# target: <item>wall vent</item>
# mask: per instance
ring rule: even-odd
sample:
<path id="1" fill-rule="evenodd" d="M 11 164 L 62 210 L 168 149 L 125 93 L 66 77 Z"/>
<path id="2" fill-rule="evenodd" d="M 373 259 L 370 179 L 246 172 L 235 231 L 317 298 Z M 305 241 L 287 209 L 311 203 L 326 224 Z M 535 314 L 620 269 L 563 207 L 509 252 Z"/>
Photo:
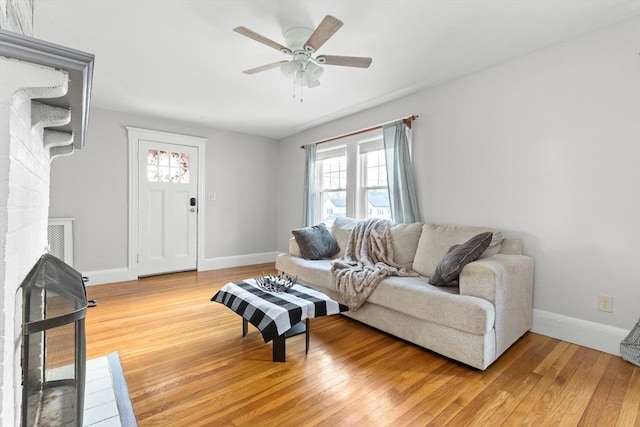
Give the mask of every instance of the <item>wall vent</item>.
<path id="1" fill-rule="evenodd" d="M 74 218 L 49 218 L 47 231 L 48 243 L 48 252 L 52 255 L 63 261 L 70 266 L 73 266 L 73 235 L 72 226 Z"/>

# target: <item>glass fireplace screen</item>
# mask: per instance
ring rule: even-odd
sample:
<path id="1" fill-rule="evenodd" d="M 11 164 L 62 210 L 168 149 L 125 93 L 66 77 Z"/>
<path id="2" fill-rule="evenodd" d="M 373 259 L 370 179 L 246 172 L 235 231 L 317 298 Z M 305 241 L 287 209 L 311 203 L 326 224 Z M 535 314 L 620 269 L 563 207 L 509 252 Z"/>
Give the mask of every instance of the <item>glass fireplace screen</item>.
<path id="1" fill-rule="evenodd" d="M 23 383 L 22 426 L 77 426 L 82 424 L 85 379 L 86 357 L 85 327 L 84 322 L 87 305 L 86 293 L 82 275 L 71 267 L 52 255 L 45 254 L 38 261 L 21 285 L 23 294 L 23 324 L 22 361 Z"/>

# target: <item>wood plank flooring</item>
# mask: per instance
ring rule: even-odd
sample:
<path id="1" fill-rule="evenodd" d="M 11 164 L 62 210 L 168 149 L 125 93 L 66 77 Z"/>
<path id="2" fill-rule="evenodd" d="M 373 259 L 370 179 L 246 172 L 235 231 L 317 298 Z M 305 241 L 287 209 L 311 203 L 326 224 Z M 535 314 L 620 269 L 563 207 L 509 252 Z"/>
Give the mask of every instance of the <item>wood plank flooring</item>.
<path id="1" fill-rule="evenodd" d="M 396 338 L 340 315 L 313 319 L 309 354 L 304 353 L 304 334 L 287 340 L 287 363 L 271 362 L 271 344 L 265 344 L 258 331 L 250 326 L 248 337 L 242 338 L 240 317 L 224 306 L 209 300 L 225 282 L 274 272 L 273 263 L 197 273 L 190 272 L 147 278 L 136 281 L 87 287 L 88 297 L 98 300 L 98 307 L 89 309 L 86 322 L 88 359 L 118 350 L 137 418 L 140 426 L 414 426 L 640 426 L 640 369 L 618 357 L 529 332 L 483 373 Z"/>

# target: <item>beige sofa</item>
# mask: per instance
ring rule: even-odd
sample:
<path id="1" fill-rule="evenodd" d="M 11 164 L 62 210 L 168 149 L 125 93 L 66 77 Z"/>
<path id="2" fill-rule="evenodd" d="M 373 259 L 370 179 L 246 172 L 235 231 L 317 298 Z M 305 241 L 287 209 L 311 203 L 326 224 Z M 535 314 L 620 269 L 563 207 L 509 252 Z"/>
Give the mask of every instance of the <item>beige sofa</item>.
<path id="1" fill-rule="evenodd" d="M 513 238 L 504 238 L 501 232 L 487 228 L 433 224 L 414 223 L 393 225 L 391 234 L 395 263 L 406 264 L 421 275 L 417 277 L 388 277 L 381 282 L 367 300 L 358 310 L 344 313 L 344 315 L 468 365 L 483 370 L 493 362 L 531 327 L 532 313 L 533 259 L 522 254 L 522 240 Z M 467 264 L 461 271 L 458 287 L 439 287 L 428 284 L 428 278 L 451 246 L 461 243 L 478 234 L 487 231 L 493 231 L 491 244 L 478 260 Z M 276 262 L 276 268 L 325 293 L 334 299 L 339 300 L 331 270 L 331 260 L 308 260 L 301 258 L 296 241 L 292 238 L 289 243 L 289 253 L 280 255 Z M 354 220 L 338 220 L 330 229 L 341 250 L 337 257 L 342 256 Z"/>

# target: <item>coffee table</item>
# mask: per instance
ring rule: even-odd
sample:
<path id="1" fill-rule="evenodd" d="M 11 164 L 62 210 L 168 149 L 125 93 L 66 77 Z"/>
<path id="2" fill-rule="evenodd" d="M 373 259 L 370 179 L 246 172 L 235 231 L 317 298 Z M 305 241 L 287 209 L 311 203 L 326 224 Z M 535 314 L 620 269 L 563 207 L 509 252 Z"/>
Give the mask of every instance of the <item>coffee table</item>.
<path id="1" fill-rule="evenodd" d="M 240 281 L 226 283 L 210 300 L 226 306 L 243 318 L 243 337 L 247 334 L 248 323 L 254 325 L 261 333 L 265 343 L 273 340 L 272 361 L 277 362 L 286 362 L 286 351 L 285 344 L 286 338 L 305 333 L 306 337 L 305 352 L 308 352 L 310 323 L 309 319 L 348 311 L 348 307 L 333 300 L 321 292 L 302 284 L 298 283 L 284 293 L 268 292 L 257 286 L 255 279 L 247 279 Z"/>

